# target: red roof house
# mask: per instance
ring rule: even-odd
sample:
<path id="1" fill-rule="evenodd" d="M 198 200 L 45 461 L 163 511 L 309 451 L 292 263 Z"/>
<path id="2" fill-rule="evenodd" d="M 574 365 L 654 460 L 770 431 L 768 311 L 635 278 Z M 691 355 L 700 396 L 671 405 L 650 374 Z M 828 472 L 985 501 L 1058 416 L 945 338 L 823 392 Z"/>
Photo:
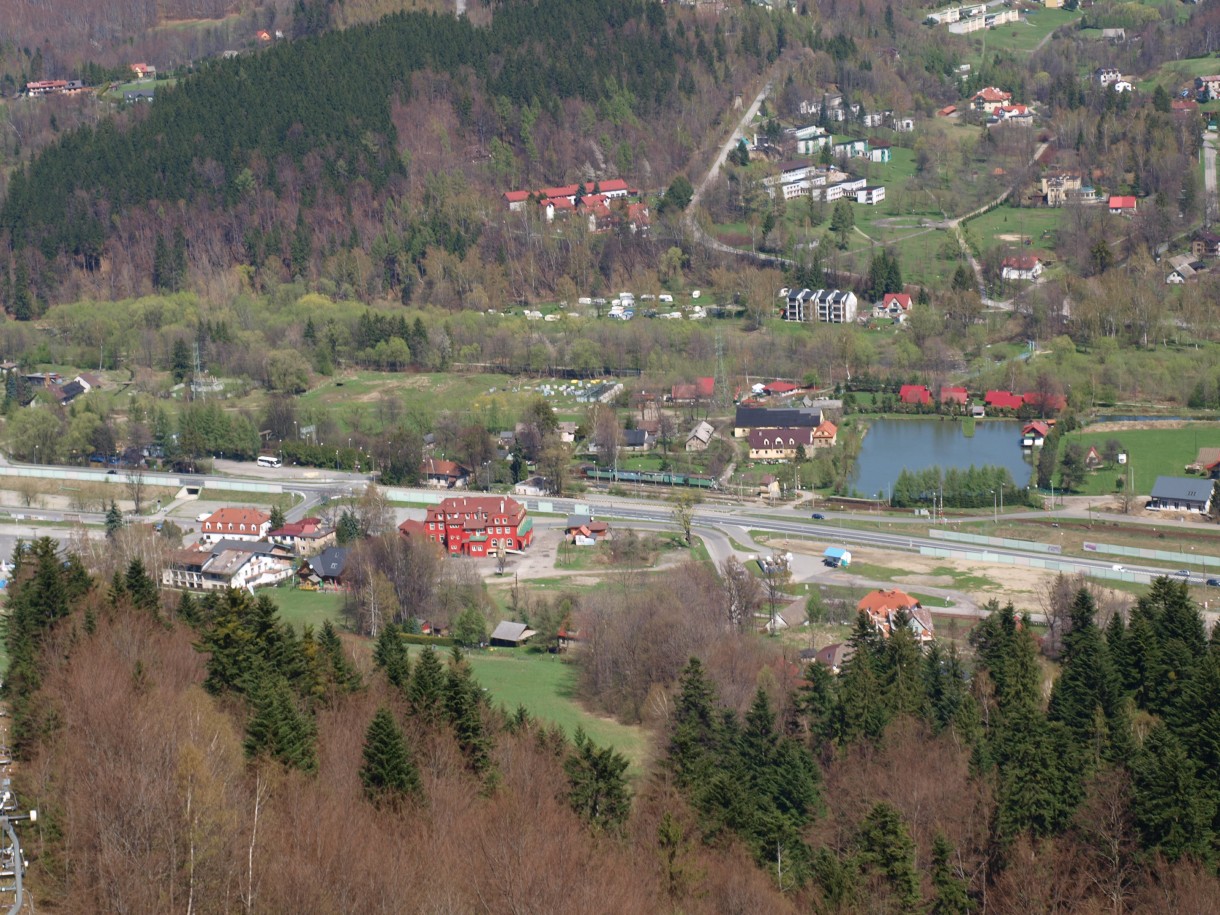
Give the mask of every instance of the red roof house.
<path id="1" fill-rule="evenodd" d="M 1131 195 L 1112 195 L 1109 199 L 1109 209 L 1112 214 L 1128 214 L 1136 212 L 1137 206 L 1136 198 Z"/>
<path id="2" fill-rule="evenodd" d="M 785 381 L 775 381 L 768 384 L 764 387 L 764 393 L 771 395 L 789 395 L 799 390 L 798 385 Z"/>
<path id="3" fill-rule="evenodd" d="M 685 383 L 673 385 L 671 389 L 671 401 L 678 403 L 692 403 L 698 400 L 710 400 L 714 394 L 714 377 L 706 376 L 697 378 L 694 384 Z"/>
<path id="4" fill-rule="evenodd" d="M 951 404 L 966 405 L 969 399 L 969 395 L 967 389 L 963 387 L 942 386 L 940 393 L 940 404 Z"/>
<path id="5" fill-rule="evenodd" d="M 879 589 L 869 593 L 857 603 L 858 612 L 865 613 L 880 632 L 887 637 L 891 634 L 898 612 L 903 611 L 908 615 L 910 627 L 920 642 L 927 642 L 933 639 L 933 624 L 930 612 L 922 607 L 918 600 L 898 589 Z"/>
<path id="6" fill-rule="evenodd" d="M 991 390 L 986 392 L 984 400 L 986 406 L 996 409 L 1011 410 L 1018 410 L 1023 406 L 1024 400 L 1022 396 L 1007 391 Z"/>
<path id="7" fill-rule="evenodd" d="M 883 296 L 882 305 L 884 311 L 893 314 L 902 314 L 909 313 L 912 307 L 912 298 L 909 294 L 901 293 L 888 293 Z"/>
<path id="8" fill-rule="evenodd" d="M 929 405 L 932 401 L 931 392 L 925 385 L 904 385 L 900 387 L 899 398 L 903 404 L 914 405 Z"/>
<path id="9" fill-rule="evenodd" d="M 499 548 L 516 551 L 522 550 L 532 542 L 533 524 L 522 505 L 511 498 L 496 496 L 450 497 L 427 510 L 424 535 L 427 539 L 440 545 L 451 555 L 487 556 L 494 555 Z"/>
<path id="10" fill-rule="evenodd" d="M 201 531 L 205 542 L 222 539 L 252 541 L 261 540 L 269 531 L 270 513 L 250 508 L 223 508 L 215 512 L 202 522 Z"/>

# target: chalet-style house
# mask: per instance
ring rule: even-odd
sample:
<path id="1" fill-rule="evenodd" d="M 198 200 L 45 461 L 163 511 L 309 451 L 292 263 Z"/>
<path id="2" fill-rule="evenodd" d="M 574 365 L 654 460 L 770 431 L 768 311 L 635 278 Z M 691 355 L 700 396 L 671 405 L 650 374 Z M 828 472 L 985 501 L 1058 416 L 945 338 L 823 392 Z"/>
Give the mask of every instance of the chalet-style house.
<path id="1" fill-rule="evenodd" d="M 345 546 L 331 546 L 316 555 L 310 557 L 301 564 L 296 573 L 301 586 L 308 589 L 319 590 L 341 589 L 345 587 L 345 573 L 350 549 Z"/>
<path id="2" fill-rule="evenodd" d="M 597 520 L 587 515 L 572 515 L 567 518 L 565 525 L 565 537 L 567 541 L 575 545 L 582 546 L 596 545 L 600 541 L 610 539 L 611 535 L 611 527 L 608 522 Z"/>
<path id="3" fill-rule="evenodd" d="M 905 293 L 886 293 L 881 302 L 874 306 L 874 316 L 882 318 L 886 317 L 891 318 L 900 323 L 904 323 L 911 311 L 913 304 L 912 297 Z"/>
<path id="4" fill-rule="evenodd" d="M 295 559 L 287 548 L 275 544 L 229 539 L 220 539 L 208 547 L 174 551 L 162 573 L 162 583 L 171 589 L 204 591 L 231 588 L 245 589 L 276 584 L 292 577 Z"/>
<path id="5" fill-rule="evenodd" d="M 934 638 L 934 628 L 930 611 L 922 607 L 918 600 L 898 589 L 878 589 L 868 594 L 858 602 L 857 611 L 866 614 L 872 623 L 883 636 L 888 638 L 892 633 L 897 615 L 900 611 L 905 611 L 909 618 L 909 626 L 920 644 L 931 642 Z"/>
<path id="6" fill-rule="evenodd" d="M 318 518 L 310 517 L 294 522 L 289 522 L 277 529 L 268 531 L 267 541 L 286 547 L 298 556 L 309 556 L 320 552 L 333 544 L 336 536 L 335 529 Z"/>
<path id="7" fill-rule="evenodd" d="M 714 432 L 713 426 L 705 421 L 701 421 L 691 431 L 686 439 L 685 448 L 686 452 L 697 452 L 706 450 L 709 445 Z"/>
<path id="8" fill-rule="evenodd" d="M 987 87 L 975 93 L 971 100 L 971 108 L 975 111 L 982 112 L 990 115 L 995 113 L 996 109 L 1011 102 L 1012 94 L 995 87 Z"/>
<path id="9" fill-rule="evenodd" d="M 439 505 L 428 508 L 425 520 L 423 534 L 426 539 L 439 545 L 450 555 L 485 556 L 493 555 L 501 548 L 510 551 L 521 551 L 530 545 L 533 535 L 533 522 L 522 505 L 511 498 L 496 496 L 452 497 L 444 499 Z"/>
<path id="10" fill-rule="evenodd" d="M 222 540 L 229 540 L 253 542 L 263 540 L 269 532 L 270 514 L 257 509 L 241 507 L 242 508 L 223 508 L 215 512 L 202 522 L 200 530 L 202 535 L 201 539 L 204 543 Z"/>

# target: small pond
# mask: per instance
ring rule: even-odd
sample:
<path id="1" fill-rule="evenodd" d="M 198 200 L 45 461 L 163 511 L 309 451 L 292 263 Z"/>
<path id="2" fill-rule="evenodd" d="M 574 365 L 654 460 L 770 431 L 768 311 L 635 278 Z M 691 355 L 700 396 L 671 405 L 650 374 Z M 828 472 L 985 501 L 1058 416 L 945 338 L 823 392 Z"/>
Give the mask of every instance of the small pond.
<path id="1" fill-rule="evenodd" d="M 964 436 L 961 422 L 929 417 L 916 419 L 871 419 L 857 463 L 852 485 L 863 497 L 887 492 L 904 468 L 914 472 L 933 466 L 964 469 L 987 465 L 1002 466 L 1008 469 L 1017 486 L 1029 484 L 1032 470 L 1031 449 L 1022 449 L 1020 438 L 1022 423 L 1018 421 L 988 420 L 976 422 L 973 437 Z"/>

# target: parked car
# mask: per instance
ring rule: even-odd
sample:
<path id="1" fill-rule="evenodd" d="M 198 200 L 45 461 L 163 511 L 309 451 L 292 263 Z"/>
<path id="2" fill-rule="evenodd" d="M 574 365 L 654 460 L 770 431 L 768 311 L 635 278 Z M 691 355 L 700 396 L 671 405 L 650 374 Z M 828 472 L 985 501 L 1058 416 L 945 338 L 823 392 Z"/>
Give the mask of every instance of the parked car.
<path id="1" fill-rule="evenodd" d="M 825 515 L 822 513 L 818 513 L 816 512 L 812 514 L 812 520 L 825 520 Z"/>

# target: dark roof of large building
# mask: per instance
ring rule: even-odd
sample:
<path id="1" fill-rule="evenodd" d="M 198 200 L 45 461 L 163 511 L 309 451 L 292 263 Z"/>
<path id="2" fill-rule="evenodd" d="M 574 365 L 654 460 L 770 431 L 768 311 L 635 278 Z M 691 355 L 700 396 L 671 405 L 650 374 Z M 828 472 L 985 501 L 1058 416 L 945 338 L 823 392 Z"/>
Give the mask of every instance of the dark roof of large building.
<path id="1" fill-rule="evenodd" d="M 822 414 L 819 408 L 794 407 L 778 408 L 767 408 L 743 406 L 736 407 L 735 424 L 736 428 L 804 428 L 815 427 L 821 424 Z"/>
<path id="2" fill-rule="evenodd" d="M 342 575 L 345 568 L 349 552 L 349 548 L 345 546 L 332 546 L 307 560 L 310 567 L 320 578 L 337 578 Z"/>
<path id="3" fill-rule="evenodd" d="M 1164 476 L 1158 476 L 1151 493 L 1152 499 L 1204 503 L 1209 500 L 1213 489 L 1214 481 L 1206 478 L 1187 478 Z"/>

